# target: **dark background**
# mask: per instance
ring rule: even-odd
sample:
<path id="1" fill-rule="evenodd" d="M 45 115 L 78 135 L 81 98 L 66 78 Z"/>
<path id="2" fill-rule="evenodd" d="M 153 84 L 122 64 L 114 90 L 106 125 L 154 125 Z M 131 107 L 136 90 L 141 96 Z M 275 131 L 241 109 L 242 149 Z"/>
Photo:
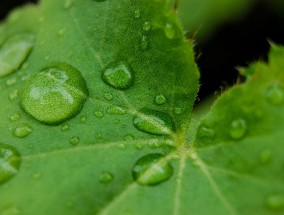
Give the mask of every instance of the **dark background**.
<path id="1" fill-rule="evenodd" d="M 225 23 L 217 29 L 216 33 L 206 40 L 196 38 L 196 44 L 195 48 L 196 54 L 196 60 L 201 73 L 201 88 L 198 96 L 200 100 L 211 94 L 219 92 L 238 82 L 243 81 L 243 78 L 238 75 L 237 66 L 246 66 L 251 62 L 258 60 L 262 60 L 266 61 L 270 46 L 267 39 L 279 44 L 284 44 L 284 16 L 277 16 L 271 6 L 271 1 L 263 0 L 258 0 L 248 13 L 236 22 Z M 0 8 L 0 20 L 3 20 L 12 8 L 28 3 L 34 3 L 39 2 L 36 0 L 9 0 L 4 3 L 2 1 Z"/>

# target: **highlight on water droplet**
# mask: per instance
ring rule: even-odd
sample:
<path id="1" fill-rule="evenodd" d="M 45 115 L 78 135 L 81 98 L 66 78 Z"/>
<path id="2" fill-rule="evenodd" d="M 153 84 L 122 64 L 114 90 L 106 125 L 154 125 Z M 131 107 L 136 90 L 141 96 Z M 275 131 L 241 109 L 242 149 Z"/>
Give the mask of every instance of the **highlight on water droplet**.
<path id="1" fill-rule="evenodd" d="M 267 197 L 266 200 L 265 204 L 268 209 L 275 211 L 280 211 L 284 210 L 284 194 L 280 193 L 274 193 L 276 194 L 272 194 Z"/>
<path id="2" fill-rule="evenodd" d="M 169 39 L 173 39 L 175 36 L 175 31 L 172 24 L 168 23 L 167 23 L 164 29 L 164 32 L 167 38 Z"/>
<path id="3" fill-rule="evenodd" d="M 113 174 L 109 172 L 102 172 L 100 175 L 100 179 L 99 177 L 100 183 L 104 184 L 108 184 L 112 182 L 114 177 L 113 178 Z"/>
<path id="4" fill-rule="evenodd" d="M 131 87 L 131 86 L 133 82 L 133 73 L 131 68 L 130 67 L 130 66 L 123 62 L 121 62 L 113 64 L 103 71 L 101 77 L 104 82 L 108 85 L 116 89 L 121 90 L 125 90 Z"/>
<path id="5" fill-rule="evenodd" d="M 36 73 L 25 83 L 21 99 L 21 106 L 24 110 L 27 113 L 42 123 L 50 125 L 59 124 L 77 115 L 81 110 L 88 97 L 88 91 L 86 83 L 81 74 L 78 70 L 71 66 L 63 63 L 45 68 Z"/>
<path id="6" fill-rule="evenodd" d="M 242 138 L 245 134 L 247 129 L 247 125 L 245 120 L 243 119 L 236 119 L 238 120 L 234 120 L 231 124 L 229 129 L 229 133 L 232 139 L 238 139 Z"/>
<path id="7" fill-rule="evenodd" d="M 4 183 L 5 182 L 14 176 L 18 171 L 20 166 L 21 160 L 20 155 L 14 147 L 1 143 L 0 144 L 0 184 Z"/>
<path id="8" fill-rule="evenodd" d="M 153 153 L 144 156 L 137 160 L 132 169 L 132 175 L 134 180 L 141 185 L 149 185 L 151 186 L 156 185 L 168 180 L 173 174 L 173 168 L 170 162 L 166 159 L 165 159 L 164 155 L 157 153 Z"/>
<path id="9" fill-rule="evenodd" d="M 162 112 L 146 108 L 142 108 L 136 115 L 133 119 L 133 124 L 135 128 L 139 130 L 150 134 L 159 135 L 168 135 L 174 132 L 175 130 L 175 126 L 172 117 L 167 113 Z"/>
<path id="10" fill-rule="evenodd" d="M 166 103 L 166 97 L 164 95 L 160 94 L 156 96 L 155 96 L 154 100 L 155 104 L 160 105 L 162 105 Z"/>
<path id="11" fill-rule="evenodd" d="M 29 55 L 34 45 L 34 35 L 29 33 L 24 33 L 10 38 L 3 43 L 0 48 L 0 78 L 10 74 L 16 71 L 17 71 L 27 58 Z"/>
<path id="12" fill-rule="evenodd" d="M 279 86 L 275 85 L 271 87 L 267 90 L 266 94 L 266 98 L 269 103 L 273 105 L 278 105 L 282 104 L 284 100 L 284 96 L 283 91 Z"/>
<path id="13" fill-rule="evenodd" d="M 32 132 L 32 128 L 28 125 L 25 124 L 21 125 L 17 127 L 13 130 L 13 134 L 14 136 L 19 138 L 23 138 L 27 136 Z"/>

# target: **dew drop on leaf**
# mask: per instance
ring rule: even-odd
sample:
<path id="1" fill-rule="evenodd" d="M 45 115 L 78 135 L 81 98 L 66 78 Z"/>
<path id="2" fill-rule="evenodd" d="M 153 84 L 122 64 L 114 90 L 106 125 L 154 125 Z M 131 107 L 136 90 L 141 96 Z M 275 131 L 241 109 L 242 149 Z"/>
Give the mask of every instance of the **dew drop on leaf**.
<path id="1" fill-rule="evenodd" d="M 95 111 L 94 114 L 97 118 L 102 118 L 104 115 L 102 111 Z"/>
<path id="2" fill-rule="evenodd" d="M 173 168 L 169 161 L 166 160 L 162 154 L 157 153 L 153 153 L 144 156 L 137 160 L 137 161 L 133 167 L 132 172 L 133 177 L 136 182 L 142 185 L 156 185 L 163 182 L 167 180 L 172 176 L 173 172 Z"/>
<path id="3" fill-rule="evenodd" d="M 160 94 L 156 96 L 154 100 L 154 102 L 158 105 L 162 105 L 166 103 L 166 97 L 164 95 Z"/>
<path id="4" fill-rule="evenodd" d="M 73 145 L 77 145 L 79 142 L 79 137 L 72 137 L 70 140 L 70 144 Z"/>
<path id="5" fill-rule="evenodd" d="M 14 176 L 18 171 L 20 166 L 21 160 L 20 155 L 16 150 L 14 147 L 6 145 L 7 144 L 0 143 L 0 184 L 4 183 L 5 182 Z"/>
<path id="6" fill-rule="evenodd" d="M 146 21 L 148 22 L 144 22 L 143 27 L 144 32 L 145 31 L 149 31 L 151 28 L 150 22 Z"/>
<path id="7" fill-rule="evenodd" d="M 44 124 L 59 124 L 77 115 L 81 110 L 88 96 L 88 90 L 84 79 L 79 71 L 70 65 L 64 64 L 60 64 L 43 69 L 32 76 L 25 84 L 21 99 L 21 105 L 25 112 Z"/>
<path id="8" fill-rule="evenodd" d="M 141 14 L 140 10 L 138 9 L 137 8 L 134 12 L 135 15 L 133 16 L 137 19 L 140 18 Z"/>
<path id="9" fill-rule="evenodd" d="M 125 114 L 126 111 L 123 109 L 119 107 L 115 106 L 111 106 L 107 108 L 107 113 L 111 115 L 121 115 Z"/>
<path id="10" fill-rule="evenodd" d="M 245 120 L 243 119 L 238 119 L 236 120 L 235 120 L 231 123 L 229 131 L 230 137 L 233 139 L 238 139 L 242 138 L 245 134 L 247 129 L 247 125 Z"/>
<path id="11" fill-rule="evenodd" d="M 16 71 L 17 71 L 27 58 L 31 51 L 34 45 L 34 38 L 33 34 L 29 34 L 27 33 L 25 34 L 21 34 L 8 39 L 8 40 L 3 43 L 0 48 L 0 77 L 2 77 L 10 74 Z"/>
<path id="12" fill-rule="evenodd" d="M 15 85 L 17 83 L 17 79 L 15 78 L 10 78 L 12 79 L 8 79 L 6 82 L 6 85 L 9 86 Z"/>
<path id="13" fill-rule="evenodd" d="M 68 124 L 64 124 L 63 126 L 62 124 L 61 130 L 64 131 L 68 131 L 70 129 Z"/>
<path id="14" fill-rule="evenodd" d="M 277 194 L 273 194 L 268 196 L 266 200 L 266 204 L 267 208 L 269 208 L 271 210 L 275 211 L 279 211 L 284 209 L 284 195 L 279 193 Z"/>
<path id="15" fill-rule="evenodd" d="M 113 95 L 110 93 L 105 93 L 104 96 L 105 99 L 109 101 L 113 100 Z"/>
<path id="16" fill-rule="evenodd" d="M 17 121 L 22 117 L 18 114 L 17 113 L 13 114 L 10 118 L 10 121 L 13 122 Z"/>
<path id="17" fill-rule="evenodd" d="M 266 94 L 266 98 L 269 103 L 273 105 L 279 105 L 283 102 L 284 98 L 284 96 L 283 92 L 279 86 L 272 86 L 274 87 L 270 87 L 267 91 Z"/>
<path id="18" fill-rule="evenodd" d="M 102 184 L 108 184 L 112 182 L 113 178 L 114 178 L 112 173 L 108 172 L 102 172 L 100 175 L 100 179 L 99 179 Z"/>
<path id="19" fill-rule="evenodd" d="M 133 118 L 133 125 L 139 130 L 150 134 L 159 135 L 168 135 L 172 133 L 175 129 L 174 123 L 172 118 L 169 114 L 162 112 L 153 110 L 146 108 L 142 108 L 138 114 Z"/>
<path id="20" fill-rule="evenodd" d="M 112 66 L 106 69 L 102 72 L 102 80 L 108 85 L 116 89 L 121 90 L 125 90 L 129 88 L 132 84 L 133 82 L 133 78 L 132 71 L 129 66 L 125 63 L 119 63 L 117 64 Z"/>
<path id="21" fill-rule="evenodd" d="M 180 115 L 182 112 L 182 108 L 178 107 L 175 107 L 174 110 L 174 112 L 176 115 Z"/>
<path id="22" fill-rule="evenodd" d="M 95 137 L 97 140 L 103 139 L 102 138 L 102 134 L 98 133 L 100 134 L 96 134 Z"/>
<path id="23" fill-rule="evenodd" d="M 9 100 L 12 101 L 16 100 L 18 98 L 19 92 L 18 90 L 12 90 L 14 91 L 10 92 L 9 96 Z"/>
<path id="24" fill-rule="evenodd" d="M 23 124 L 23 125 L 17 127 L 13 130 L 13 134 L 14 136 L 19 138 L 23 138 L 27 136 L 32 132 L 32 128 L 28 125 Z"/>
<path id="25" fill-rule="evenodd" d="M 175 36 L 175 32 L 172 24 L 167 23 L 164 29 L 164 32 L 167 38 L 169 39 L 173 39 Z"/>
<path id="26" fill-rule="evenodd" d="M 87 121 L 87 117 L 84 115 L 83 114 L 80 118 L 80 122 L 83 123 L 85 123 Z"/>
<path id="27" fill-rule="evenodd" d="M 130 134 L 128 134 L 124 136 L 123 139 L 123 140 L 128 141 L 133 141 L 134 140 L 134 136 Z"/>

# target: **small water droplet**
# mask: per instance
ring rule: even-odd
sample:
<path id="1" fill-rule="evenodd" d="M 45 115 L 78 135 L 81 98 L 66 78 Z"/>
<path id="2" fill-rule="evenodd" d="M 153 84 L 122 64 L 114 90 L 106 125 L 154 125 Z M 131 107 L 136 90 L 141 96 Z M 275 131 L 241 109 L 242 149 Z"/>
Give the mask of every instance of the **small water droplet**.
<path id="1" fill-rule="evenodd" d="M 115 106 L 110 106 L 109 108 L 108 106 L 107 112 L 108 114 L 113 115 L 121 115 L 125 114 L 126 111 L 123 109 L 119 107 Z"/>
<path id="2" fill-rule="evenodd" d="M 237 119 L 232 122 L 230 126 L 229 133 L 232 139 L 238 139 L 242 138 L 245 134 L 247 129 L 247 125 L 245 120 L 241 119 Z"/>
<path id="3" fill-rule="evenodd" d="M 164 29 L 164 32 L 167 38 L 169 39 L 173 39 L 175 36 L 175 32 L 172 24 L 168 23 L 167 23 Z"/>
<path id="4" fill-rule="evenodd" d="M 124 136 L 123 139 L 123 140 L 128 141 L 133 141 L 134 140 L 134 136 L 130 134 L 128 134 Z"/>
<path id="5" fill-rule="evenodd" d="M 72 7 L 73 5 L 73 0 L 65 0 L 63 7 L 64 9 L 68 9 Z"/>
<path id="6" fill-rule="evenodd" d="M 105 93 L 104 96 L 105 99 L 108 100 L 108 101 L 113 100 L 113 95 L 110 93 Z"/>
<path id="7" fill-rule="evenodd" d="M 126 145 L 122 143 L 121 143 L 117 145 L 119 147 L 117 148 L 124 149 L 126 148 Z"/>
<path id="8" fill-rule="evenodd" d="M 132 71 L 128 65 L 126 63 L 120 62 L 120 63 L 112 65 L 112 66 L 106 69 L 102 72 L 102 80 L 108 85 L 116 89 L 121 90 L 125 90 L 129 88 L 132 84 L 133 82 L 133 78 Z"/>
<path id="9" fill-rule="evenodd" d="M 98 133 L 100 134 L 96 134 L 95 137 L 97 140 L 103 139 L 102 138 L 102 134 Z"/>
<path id="10" fill-rule="evenodd" d="M 58 65 L 45 68 L 31 77 L 25 84 L 21 99 L 21 105 L 25 112 L 44 124 L 59 124 L 77 115 L 81 110 L 88 96 L 88 90 L 84 79 L 79 71 L 70 65 L 64 64 L 58 64 Z"/>
<path id="11" fill-rule="evenodd" d="M 279 193 L 277 194 L 273 194 L 268 196 L 266 200 L 266 204 L 267 208 L 269 208 L 271 210 L 276 211 L 283 210 L 284 208 L 284 195 Z"/>
<path id="12" fill-rule="evenodd" d="M 150 21 L 149 23 L 148 21 L 144 23 L 143 26 L 143 30 L 145 31 L 149 31 L 151 28 Z"/>
<path id="13" fill-rule="evenodd" d="M 202 137 L 211 138 L 215 136 L 215 131 L 211 128 L 204 126 L 200 126 L 198 130 L 198 136 Z"/>
<path id="14" fill-rule="evenodd" d="M 162 105 L 166 103 L 166 97 L 164 95 L 160 94 L 156 96 L 154 100 L 154 102 L 158 105 Z"/>
<path id="15" fill-rule="evenodd" d="M 64 36 L 66 34 L 67 30 L 66 28 L 62 28 L 64 29 L 60 29 L 58 32 L 59 37 L 60 36 Z"/>
<path id="16" fill-rule="evenodd" d="M 182 112 L 182 108 L 178 107 L 175 107 L 174 110 L 174 112 L 176 115 L 180 115 Z"/>
<path id="17" fill-rule="evenodd" d="M 32 128 L 29 126 L 24 124 L 20 126 L 15 128 L 13 131 L 13 135 L 16 137 L 21 138 L 23 138 L 27 136 L 32 132 Z"/>
<path id="18" fill-rule="evenodd" d="M 70 144 L 73 145 L 77 145 L 79 142 L 79 137 L 72 137 L 70 140 Z"/>
<path id="19" fill-rule="evenodd" d="M 137 143 L 135 146 L 136 149 L 141 150 L 143 149 L 145 145 L 141 143 Z"/>
<path id="20" fill-rule="evenodd" d="M 153 110 L 146 108 L 142 108 L 139 113 L 138 115 L 133 118 L 133 125 L 139 130 L 150 134 L 159 135 L 167 135 L 172 133 L 175 129 L 174 123 L 172 118 L 169 114 L 158 111 Z"/>
<path id="21" fill-rule="evenodd" d="M 19 92 L 18 90 L 13 90 L 9 95 L 9 100 L 12 101 L 16 100 L 18 98 Z"/>
<path id="22" fill-rule="evenodd" d="M 97 118 L 102 118 L 104 115 L 102 111 L 95 111 L 94 114 Z"/>
<path id="23" fill-rule="evenodd" d="M 87 121 L 87 117 L 84 115 L 83 114 L 80 118 L 80 122 L 83 123 L 85 123 Z"/>
<path id="24" fill-rule="evenodd" d="M 63 124 L 61 128 L 62 131 L 68 131 L 70 128 L 68 124 Z"/>
<path id="25" fill-rule="evenodd" d="M 120 122 L 120 120 L 119 119 L 115 119 L 113 122 L 113 124 L 119 124 Z"/>
<path id="26" fill-rule="evenodd" d="M 19 114 L 16 113 L 14 114 L 10 117 L 10 121 L 14 122 L 19 120 L 21 117 Z"/>
<path id="27" fill-rule="evenodd" d="M 102 172 L 100 175 L 100 179 L 99 179 L 102 184 L 108 184 L 112 182 L 114 177 L 113 178 L 113 174 L 109 172 Z"/>
<path id="28" fill-rule="evenodd" d="M 134 166 L 133 165 L 132 173 L 134 180 L 138 183 L 142 185 L 156 185 L 163 182 L 167 180 L 172 176 L 173 172 L 173 168 L 169 161 L 165 159 L 164 160 L 164 155 L 156 153 L 152 153 L 144 156 L 137 160 Z"/>
<path id="29" fill-rule="evenodd" d="M 17 78 L 10 78 L 12 79 L 8 79 L 6 82 L 6 85 L 9 86 L 15 85 L 17 82 Z"/>
<path id="30" fill-rule="evenodd" d="M 16 150 L 14 147 L 1 143 L 0 144 L 0 184 L 4 183 L 5 182 L 11 178 L 18 172 L 20 165 L 21 162 L 20 155 Z"/>
<path id="31" fill-rule="evenodd" d="M 21 34 L 10 38 L 1 45 L 0 50 L 0 77 L 2 77 L 10 74 L 16 71 L 17 71 L 27 58 L 29 55 L 34 45 L 34 36 L 31 34 Z"/>
<path id="32" fill-rule="evenodd" d="M 134 12 L 135 16 L 133 16 L 137 19 L 140 18 L 141 14 L 140 10 L 138 9 L 137 8 Z"/>
<path id="33" fill-rule="evenodd" d="M 152 141 L 153 142 L 149 142 L 149 144 L 148 144 L 150 148 L 154 148 L 152 149 L 157 148 L 161 146 L 161 143 L 160 142 Z"/>
<path id="34" fill-rule="evenodd" d="M 284 99 L 284 95 L 282 89 L 278 86 L 276 85 L 271 87 L 267 90 L 266 97 L 267 101 L 273 105 L 278 105 L 282 104 Z"/>
<path id="35" fill-rule="evenodd" d="M 147 36 L 143 35 L 141 41 L 141 46 L 142 50 L 146 50 L 148 48 L 149 44 L 149 40 Z"/>

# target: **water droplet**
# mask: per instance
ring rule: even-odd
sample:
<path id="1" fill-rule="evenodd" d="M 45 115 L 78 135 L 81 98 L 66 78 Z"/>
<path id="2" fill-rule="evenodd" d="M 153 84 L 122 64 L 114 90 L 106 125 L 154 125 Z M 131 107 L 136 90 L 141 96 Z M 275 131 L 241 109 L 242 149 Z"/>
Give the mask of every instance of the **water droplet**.
<path id="1" fill-rule="evenodd" d="M 235 120 L 231 123 L 229 131 L 231 138 L 235 139 L 239 139 L 243 137 L 245 134 L 247 129 L 247 125 L 245 120 L 241 119 L 236 119 L 238 120 Z"/>
<path id="2" fill-rule="evenodd" d="M 113 100 L 113 95 L 110 93 L 105 93 L 104 96 L 105 99 L 108 100 L 108 101 Z"/>
<path id="3" fill-rule="evenodd" d="M 182 108 L 178 107 L 175 107 L 174 110 L 174 112 L 176 115 L 180 115 L 182 112 Z"/>
<path id="4" fill-rule="evenodd" d="M 125 135 L 123 139 L 123 140 L 128 141 L 133 141 L 134 140 L 134 136 L 130 134 L 126 135 Z"/>
<path id="5" fill-rule="evenodd" d="M 27 136 L 32 132 L 32 128 L 29 126 L 24 124 L 14 129 L 13 134 L 14 136 L 19 138 L 23 138 Z"/>
<path id="6" fill-rule="evenodd" d="M 87 121 L 87 117 L 84 115 L 83 114 L 80 118 L 80 122 L 83 123 L 85 123 Z"/>
<path id="7" fill-rule="evenodd" d="M 129 88 L 132 84 L 133 80 L 133 77 L 132 72 L 130 68 L 127 64 L 123 63 L 119 63 L 119 64 L 114 65 L 106 69 L 102 72 L 102 80 L 108 85 L 116 89 L 121 90 L 125 90 Z"/>
<path id="8" fill-rule="evenodd" d="M 164 29 L 164 32 L 167 38 L 169 39 L 173 39 L 175 36 L 175 32 L 172 24 L 168 23 L 167 23 Z"/>
<path id="9" fill-rule="evenodd" d="M 273 194 L 268 196 L 266 200 L 266 204 L 267 208 L 270 208 L 268 209 L 276 211 L 283 210 L 284 208 L 284 195 L 279 193 L 280 194 Z"/>
<path id="10" fill-rule="evenodd" d="M 149 31 L 151 28 L 150 21 L 149 23 L 148 21 L 144 23 L 143 26 L 143 30 L 145 31 Z"/>
<path id="11" fill-rule="evenodd" d="M 266 164 L 268 163 L 271 162 L 272 158 L 272 155 L 270 150 L 268 149 L 264 150 L 263 150 L 260 155 L 259 161 L 261 162 L 259 163 Z"/>
<path id="12" fill-rule="evenodd" d="M 164 95 L 160 94 L 156 96 L 154 100 L 154 102 L 158 105 L 162 105 L 166 103 L 166 97 Z"/>
<path id="13" fill-rule="evenodd" d="M 278 105 L 282 104 L 284 99 L 284 95 L 283 92 L 279 86 L 275 85 L 276 86 L 271 87 L 267 90 L 266 97 L 268 102 L 274 105 Z"/>
<path id="14" fill-rule="evenodd" d="M 142 108 L 137 116 L 134 117 L 133 121 L 133 125 L 139 130 L 150 134 L 161 135 L 167 135 L 172 133 L 175 129 L 174 123 L 172 118 L 169 114 L 158 111 L 153 110 L 146 108 Z"/>
<path id="15" fill-rule="evenodd" d="M 100 134 L 96 134 L 95 137 L 97 140 L 103 139 L 102 138 L 102 134 L 98 133 Z"/>
<path id="16" fill-rule="evenodd" d="M 204 126 L 200 126 L 198 130 L 198 136 L 203 137 L 208 137 L 210 138 L 215 136 L 215 131 L 212 129 L 208 127 Z"/>
<path id="17" fill-rule="evenodd" d="M 99 179 L 102 184 L 108 184 L 112 182 L 114 177 L 113 176 L 110 172 L 102 172 L 100 175 L 100 179 Z"/>
<path id="18" fill-rule="evenodd" d="M 16 113 L 14 114 L 10 117 L 10 121 L 14 122 L 19 120 L 21 117 L 19 114 Z"/>
<path id="19" fill-rule="evenodd" d="M 153 142 L 149 142 L 149 144 L 148 144 L 150 148 L 154 148 L 152 149 L 157 148 L 161 146 L 161 143 L 160 142 L 152 141 Z"/>
<path id="20" fill-rule="evenodd" d="M 141 150 L 144 148 L 144 144 L 140 143 L 137 143 L 135 146 L 136 149 Z"/>
<path id="21" fill-rule="evenodd" d="M 110 106 L 109 108 L 108 106 L 107 112 L 108 114 L 113 115 L 121 115 L 125 114 L 126 111 L 123 109 L 119 107 L 115 106 Z"/>
<path id="22" fill-rule="evenodd" d="M 0 184 L 4 183 L 5 182 L 11 178 L 17 173 L 21 162 L 20 155 L 16 150 L 14 147 L 4 144 L 0 143 Z"/>
<path id="23" fill-rule="evenodd" d="M 136 182 L 142 185 L 156 185 L 163 182 L 167 180 L 172 176 L 173 172 L 173 168 L 169 161 L 166 160 L 162 154 L 154 153 L 150 154 L 149 154 L 142 157 L 138 160 L 137 161 L 133 167 L 132 172 L 133 177 Z"/>
<path id="24" fill-rule="evenodd" d="M 65 29 L 64 27 L 62 30 L 61 28 L 58 32 L 59 37 L 60 36 L 64 36 L 67 31 L 66 27 Z"/>
<path id="25" fill-rule="evenodd" d="M 72 7 L 73 5 L 73 0 L 65 0 L 63 7 L 64 9 L 68 9 Z"/>
<path id="26" fill-rule="evenodd" d="M 79 137 L 72 137 L 70 140 L 70 144 L 73 145 L 77 145 L 79 142 Z"/>
<path id="27" fill-rule="evenodd" d="M 141 46 L 142 50 L 146 50 L 148 48 L 149 44 L 149 40 L 147 36 L 143 35 L 141 41 Z"/>
<path id="28" fill-rule="evenodd" d="M 63 126 L 62 124 L 61 130 L 64 131 L 68 131 L 70 129 L 68 124 L 64 124 Z"/>
<path id="29" fill-rule="evenodd" d="M 79 71 L 70 65 L 64 64 L 59 64 L 59 65 L 48 67 L 33 75 L 25 84 L 21 101 L 21 105 L 25 112 L 32 116 L 37 120 L 45 124 L 59 124 L 77 115 L 81 110 L 88 96 L 88 90 L 84 79 Z"/>
<path id="30" fill-rule="evenodd" d="M 19 92 L 18 90 L 13 90 L 9 95 L 9 100 L 12 101 L 16 100 L 18 98 Z"/>
<path id="31" fill-rule="evenodd" d="M 120 122 L 120 120 L 119 119 L 115 119 L 113 122 L 113 124 L 119 124 Z"/>
<path id="32" fill-rule="evenodd" d="M 24 62 L 30 53 L 34 45 L 34 36 L 31 34 L 20 34 L 9 39 L 5 42 L 2 45 L 0 49 L 0 77 L 2 77 L 10 74 L 18 70 L 20 67 Z"/>
<path id="33" fill-rule="evenodd" d="M 135 17 L 136 19 L 140 18 L 141 14 L 140 10 L 138 9 L 136 9 L 134 13 L 135 13 Z"/>
<path id="34" fill-rule="evenodd" d="M 17 83 L 17 79 L 15 78 L 10 78 L 12 79 L 8 79 L 6 82 L 6 85 L 9 86 L 15 85 Z"/>
<path id="35" fill-rule="evenodd" d="M 95 111 L 94 114 L 97 118 L 102 118 L 104 115 L 102 111 Z"/>

